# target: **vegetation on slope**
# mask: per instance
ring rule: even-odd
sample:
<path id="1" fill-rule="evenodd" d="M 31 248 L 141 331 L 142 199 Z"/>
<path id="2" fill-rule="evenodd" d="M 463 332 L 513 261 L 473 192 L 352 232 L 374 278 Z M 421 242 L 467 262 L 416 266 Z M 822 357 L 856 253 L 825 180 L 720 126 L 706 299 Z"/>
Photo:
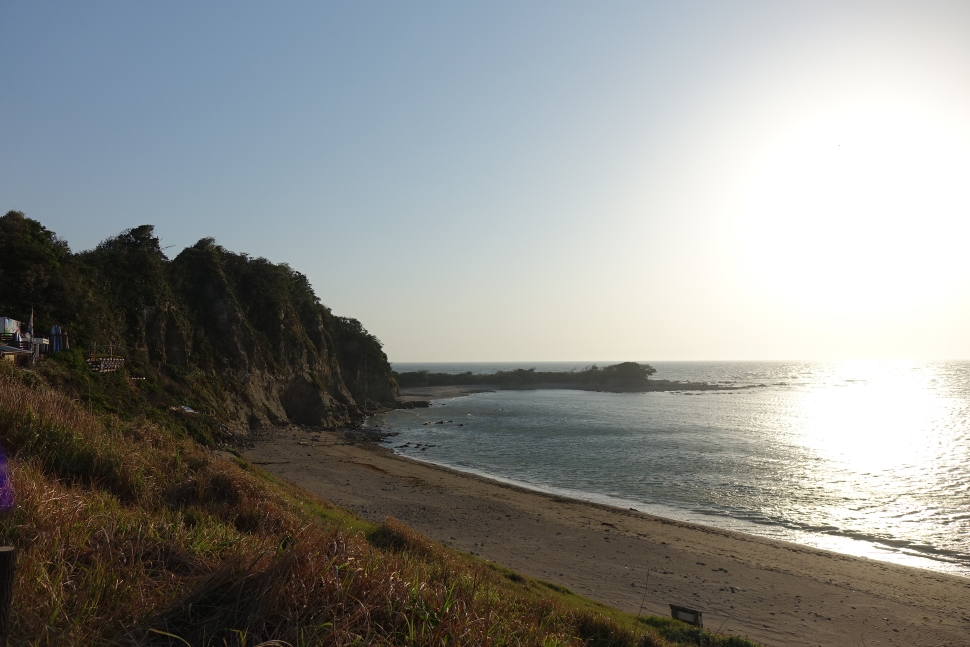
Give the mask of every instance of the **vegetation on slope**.
<path id="1" fill-rule="evenodd" d="M 0 512 L 0 542 L 14 544 L 20 552 L 15 591 L 12 645 L 202 645 L 223 646 L 288 645 L 617 645 L 750 645 L 740 638 L 717 636 L 669 619 L 636 619 L 584 600 L 570 593 L 448 549 L 391 520 L 376 528 L 307 493 L 279 482 L 233 455 L 211 453 L 176 427 L 164 427 L 140 416 L 93 410 L 52 388 L 42 376 L 0 364 L 0 442 L 6 451 L 4 511 Z"/>
<path id="2" fill-rule="evenodd" d="M 12 210 L 0 220 L 0 315 L 27 322 L 32 313 L 40 335 L 56 323 L 69 330 L 74 347 L 105 352 L 110 342 L 115 353 L 125 357 L 125 374 L 148 381 L 143 397 L 163 411 L 182 404 L 207 413 L 234 432 L 291 423 L 334 427 L 359 422 L 368 411 L 395 405 L 397 387 L 390 375 L 390 366 L 378 340 L 353 319 L 337 317 L 318 300 L 305 276 L 285 265 L 229 251 L 206 238 L 168 260 L 151 225 L 136 226 L 104 241 L 92 250 L 73 254 L 66 242 L 38 222 Z M 90 385 L 69 371 L 60 377 L 61 389 L 73 388 L 77 397 L 85 397 Z M 102 403 L 118 409 L 142 409 L 143 401 L 116 400 Z"/>
<path id="3" fill-rule="evenodd" d="M 396 387 L 379 341 L 354 320 L 336 317 L 317 300 L 305 277 L 286 266 L 230 252 L 206 238 L 169 261 L 150 225 L 136 227 L 79 254 L 39 223 L 12 211 L 0 220 L 0 314 L 27 321 L 32 310 L 39 331 L 57 322 L 70 330 L 75 349 L 56 353 L 27 372 L 0 361 L 0 509 L 0 542 L 18 547 L 11 645 L 208 645 L 224 647 L 338 645 L 748 645 L 744 640 L 718 636 L 663 618 L 636 619 L 434 543 L 393 520 L 375 527 L 312 495 L 278 481 L 229 452 L 213 452 L 210 447 L 244 429 L 291 422 L 332 425 L 355 422 L 366 410 L 393 403 Z M 91 372 L 85 362 L 87 352 L 110 341 L 127 360 L 122 370 L 104 375 Z"/>

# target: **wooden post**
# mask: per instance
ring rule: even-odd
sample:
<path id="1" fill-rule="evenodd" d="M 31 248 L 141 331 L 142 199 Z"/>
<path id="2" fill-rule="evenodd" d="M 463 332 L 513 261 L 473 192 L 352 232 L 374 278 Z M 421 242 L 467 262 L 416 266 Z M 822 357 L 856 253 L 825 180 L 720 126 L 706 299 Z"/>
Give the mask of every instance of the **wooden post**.
<path id="1" fill-rule="evenodd" d="M 0 647 L 6 647 L 10 630 L 10 618 L 13 594 L 13 586 L 16 563 L 16 548 L 11 546 L 1 546 L 0 551 Z"/>

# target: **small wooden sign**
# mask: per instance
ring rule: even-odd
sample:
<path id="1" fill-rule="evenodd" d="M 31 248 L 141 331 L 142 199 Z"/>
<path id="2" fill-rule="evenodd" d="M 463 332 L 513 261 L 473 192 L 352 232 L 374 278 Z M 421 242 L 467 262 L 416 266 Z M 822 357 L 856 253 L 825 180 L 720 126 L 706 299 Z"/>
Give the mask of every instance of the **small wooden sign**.
<path id="1" fill-rule="evenodd" d="M 672 604 L 670 604 L 671 614 L 674 619 L 677 619 L 692 625 L 703 627 L 702 616 L 702 612 L 692 609 Z"/>

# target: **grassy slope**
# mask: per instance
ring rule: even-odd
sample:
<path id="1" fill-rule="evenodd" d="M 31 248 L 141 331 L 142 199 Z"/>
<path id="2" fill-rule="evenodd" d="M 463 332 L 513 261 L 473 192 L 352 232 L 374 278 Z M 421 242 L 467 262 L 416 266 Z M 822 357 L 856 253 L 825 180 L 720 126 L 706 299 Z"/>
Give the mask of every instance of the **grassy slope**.
<path id="1" fill-rule="evenodd" d="M 375 527 L 306 492 L 280 482 L 240 459 L 216 456 L 177 427 L 161 426 L 142 417 L 96 410 L 52 388 L 35 374 L 20 372 L 4 364 L 0 366 L 0 442 L 7 453 L 6 482 L 15 492 L 15 506 L 0 514 L 0 542 L 14 544 L 20 551 L 15 590 L 12 645 L 448 645 L 750 645 L 739 638 L 716 636 L 672 620 L 634 618 L 557 588 L 446 548 L 393 521 Z"/>

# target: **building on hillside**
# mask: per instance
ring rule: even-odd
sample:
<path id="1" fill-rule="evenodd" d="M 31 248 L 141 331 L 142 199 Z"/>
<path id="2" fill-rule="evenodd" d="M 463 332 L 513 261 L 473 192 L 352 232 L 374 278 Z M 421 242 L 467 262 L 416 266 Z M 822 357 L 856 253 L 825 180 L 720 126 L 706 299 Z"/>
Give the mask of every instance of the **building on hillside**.
<path id="1" fill-rule="evenodd" d="M 0 345 L 0 361 L 8 361 L 20 365 L 24 365 L 29 363 L 32 356 L 31 351 L 17 347 L 4 345 Z"/>
<path id="2" fill-rule="evenodd" d="M 51 327 L 51 337 L 40 337 L 34 334 L 32 322 L 27 324 L 8 317 L 0 317 L 0 346 L 8 350 L 2 352 L 3 359 L 9 361 L 13 358 L 27 356 L 29 360 L 15 360 L 20 363 L 33 363 L 40 360 L 49 353 L 70 348 L 69 340 L 67 331 L 58 325 Z"/>
<path id="3" fill-rule="evenodd" d="M 7 317 L 0 317 L 0 342 L 4 345 L 19 348 L 22 341 L 22 326 L 21 322 Z"/>

